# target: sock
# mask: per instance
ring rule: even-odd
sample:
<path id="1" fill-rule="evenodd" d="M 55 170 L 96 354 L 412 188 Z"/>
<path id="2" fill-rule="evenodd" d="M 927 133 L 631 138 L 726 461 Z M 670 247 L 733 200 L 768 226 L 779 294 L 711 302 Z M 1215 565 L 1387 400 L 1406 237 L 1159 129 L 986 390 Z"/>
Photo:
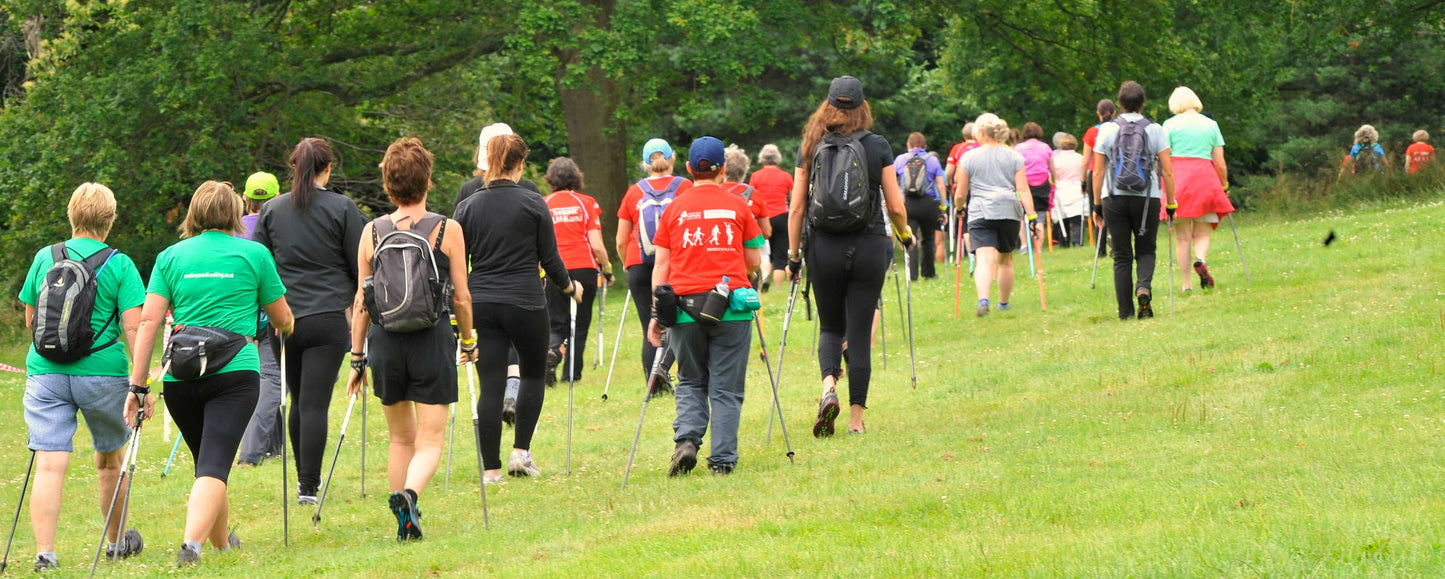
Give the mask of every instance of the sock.
<path id="1" fill-rule="evenodd" d="M 58 565 L 58 558 L 55 552 L 51 551 L 52 552 L 41 552 L 37 554 L 39 559 L 44 559 L 52 565 Z"/>
<path id="2" fill-rule="evenodd" d="M 1008 302 L 1000 302 L 998 307 L 1000 308 L 998 309 L 1006 309 L 1010 306 Z"/>
<path id="3" fill-rule="evenodd" d="M 107 550 L 110 552 L 115 552 L 117 546 L 117 542 L 109 542 L 107 545 Z"/>
<path id="4" fill-rule="evenodd" d="M 987 307 L 989 304 L 989 300 L 985 298 L 986 299 L 979 299 L 978 302 L 979 307 Z"/>
<path id="5" fill-rule="evenodd" d="M 520 385 L 520 377 L 508 377 L 506 381 L 506 388 L 504 397 L 514 399 L 518 397 Z"/>
<path id="6" fill-rule="evenodd" d="M 187 540 L 183 542 L 183 546 L 191 549 L 199 556 L 202 550 L 202 545 L 200 542 Z"/>

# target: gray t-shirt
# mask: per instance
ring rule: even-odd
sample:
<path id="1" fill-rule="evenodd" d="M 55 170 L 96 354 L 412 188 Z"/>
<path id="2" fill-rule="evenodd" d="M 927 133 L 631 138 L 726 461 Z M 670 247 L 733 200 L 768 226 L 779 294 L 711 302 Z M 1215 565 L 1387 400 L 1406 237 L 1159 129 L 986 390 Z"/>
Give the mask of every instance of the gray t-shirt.
<path id="1" fill-rule="evenodd" d="M 1109 170 L 1105 171 L 1102 197 L 1108 197 L 1114 194 L 1112 182 L 1113 150 L 1119 127 L 1116 122 L 1110 121 L 1100 125 L 1094 152 L 1109 156 Z M 1167 133 L 1161 124 L 1151 122 L 1145 129 L 1148 142 L 1149 154 L 1156 159 L 1159 154 L 1170 149 Z M 1163 198 L 1158 173 L 1153 171 L 1150 175 L 1150 196 L 1154 198 Z M 1135 122 L 1145 117 L 1135 113 L 1124 113 L 1118 117 L 1130 122 Z M 1122 196 L 1139 196 L 1133 192 L 1124 191 L 1117 193 Z"/>
<path id="2" fill-rule="evenodd" d="M 968 178 L 969 190 L 968 215 L 970 222 L 984 220 L 1011 220 L 1022 221 L 1024 214 L 1016 189 L 1016 174 L 1024 168 L 1025 161 L 1023 156 L 1011 149 L 1003 146 L 982 146 L 967 153 L 959 160 L 958 165 Z"/>

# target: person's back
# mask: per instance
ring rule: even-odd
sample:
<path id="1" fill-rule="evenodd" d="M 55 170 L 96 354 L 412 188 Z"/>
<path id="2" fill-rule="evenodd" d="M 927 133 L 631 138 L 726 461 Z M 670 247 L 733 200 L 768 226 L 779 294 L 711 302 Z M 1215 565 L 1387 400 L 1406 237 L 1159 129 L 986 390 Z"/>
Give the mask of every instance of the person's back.
<path id="1" fill-rule="evenodd" d="M 1054 156 L 1055 167 L 1053 171 L 1053 178 L 1056 183 L 1069 182 L 1083 182 L 1083 156 L 1075 150 L 1059 150 Z"/>
<path id="2" fill-rule="evenodd" d="M 294 193 L 283 194 L 267 203 L 260 212 L 254 232 L 254 239 L 271 249 L 280 275 L 290 291 L 287 298 L 298 318 L 315 313 L 342 311 L 351 306 L 351 297 L 356 287 L 356 256 L 361 230 L 365 220 L 354 201 L 342 194 L 328 189 L 320 189 L 312 195 L 304 212 L 296 205 Z"/>
<path id="3" fill-rule="evenodd" d="M 1023 217 L 1016 190 L 1015 174 L 1025 163 L 1024 157 L 1016 151 L 1002 146 L 979 147 L 960 158 L 960 167 L 968 178 L 969 191 L 968 214 L 970 221 L 1006 219 L 1018 220 Z"/>
<path id="4" fill-rule="evenodd" d="M 543 198 L 513 182 L 496 179 L 484 190 L 466 200 L 457 210 L 456 219 L 463 227 L 472 271 L 468 283 L 474 302 L 513 304 L 526 307 L 541 308 L 545 303 L 537 269 L 544 256 L 539 253 L 540 248 L 551 247 L 550 257 L 556 259 L 555 270 L 549 267 L 549 274 L 566 280 L 565 269 L 556 251 L 556 241 L 551 222 L 551 215 Z"/>
<path id="5" fill-rule="evenodd" d="M 1028 139 L 1014 147 L 1014 151 L 1020 154 L 1025 162 L 1025 171 L 1029 185 L 1034 186 L 1043 185 L 1049 181 L 1050 173 L 1050 160 L 1054 154 L 1053 149 L 1047 144 L 1037 139 Z"/>
<path id="6" fill-rule="evenodd" d="M 1416 172 L 1432 159 L 1434 154 L 1434 148 L 1428 143 L 1429 133 L 1423 130 L 1417 130 L 1412 137 L 1414 142 L 1406 149 L 1406 154 L 1407 173 L 1412 174 Z"/>
<path id="7" fill-rule="evenodd" d="M 793 187 L 793 176 L 774 165 L 768 165 L 751 174 L 747 181 L 755 188 L 754 200 L 760 202 L 767 217 L 771 218 L 786 213 L 788 209 L 788 198 Z"/>
<path id="8" fill-rule="evenodd" d="M 1101 195 L 1106 198 L 1114 195 L 1160 197 L 1161 193 L 1160 182 L 1156 171 L 1147 171 L 1147 185 L 1145 190 L 1139 191 L 1120 189 L 1115 180 L 1115 173 L 1121 163 L 1129 160 L 1123 158 L 1125 151 L 1116 151 L 1116 141 L 1124 123 L 1143 124 L 1144 142 L 1141 150 L 1126 152 L 1130 155 L 1137 153 L 1140 167 L 1157 167 L 1155 159 L 1159 153 L 1169 149 L 1169 143 L 1163 127 L 1138 113 L 1126 112 L 1120 114 L 1112 121 L 1101 125 L 1094 152 L 1106 156 L 1108 161 L 1104 175 L 1104 184 Z"/>

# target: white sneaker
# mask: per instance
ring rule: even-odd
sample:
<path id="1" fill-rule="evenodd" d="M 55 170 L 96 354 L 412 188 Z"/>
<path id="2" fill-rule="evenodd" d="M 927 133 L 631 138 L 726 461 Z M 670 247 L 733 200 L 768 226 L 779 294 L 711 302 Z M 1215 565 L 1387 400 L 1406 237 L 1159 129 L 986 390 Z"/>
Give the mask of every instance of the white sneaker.
<path id="1" fill-rule="evenodd" d="M 540 470 L 534 461 L 529 451 L 517 450 L 514 449 L 510 454 L 508 468 L 508 474 L 515 476 L 523 476 L 532 477 L 540 475 Z"/>

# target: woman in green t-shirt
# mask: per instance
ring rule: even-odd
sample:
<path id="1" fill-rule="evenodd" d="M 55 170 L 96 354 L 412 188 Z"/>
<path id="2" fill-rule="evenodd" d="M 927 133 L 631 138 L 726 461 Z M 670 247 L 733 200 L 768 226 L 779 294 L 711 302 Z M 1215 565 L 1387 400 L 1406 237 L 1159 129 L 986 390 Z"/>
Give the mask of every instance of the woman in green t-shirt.
<path id="1" fill-rule="evenodd" d="M 260 333 L 258 308 L 263 306 L 272 326 L 289 335 L 294 320 L 272 257 L 263 245 L 232 236 L 242 228 L 242 200 L 228 183 L 208 181 L 196 189 L 181 229 L 182 240 L 159 254 L 149 282 L 131 374 L 131 385 L 146 383 L 157 330 L 168 310 L 173 310 L 176 327 L 212 328 L 252 338 Z M 227 479 L 244 432 L 259 397 L 259 355 L 253 341 L 248 339 L 225 366 L 192 380 L 177 380 L 169 371 L 164 378 L 166 405 L 195 460 L 195 479 L 189 498 L 183 545 L 178 552 L 178 566 L 199 564 L 202 542 L 208 539 L 218 551 L 239 545 L 239 539 L 228 533 Z M 133 396 L 127 400 L 127 420 L 136 410 Z"/>
<path id="2" fill-rule="evenodd" d="M 1177 208 L 1173 225 L 1176 245 L 1174 258 L 1181 274 L 1183 292 L 1191 291 L 1190 265 L 1199 278 L 1201 289 L 1212 289 L 1215 281 L 1205 262 L 1210 244 L 1210 234 L 1223 217 L 1233 212 L 1234 208 L 1227 196 L 1228 174 L 1224 156 L 1224 140 L 1216 122 L 1202 114 L 1202 103 L 1191 89 L 1182 86 L 1175 89 L 1169 100 L 1170 111 L 1176 115 L 1162 123 L 1168 138 L 1176 181 Z M 1161 219 L 1166 217 L 1161 208 Z"/>

